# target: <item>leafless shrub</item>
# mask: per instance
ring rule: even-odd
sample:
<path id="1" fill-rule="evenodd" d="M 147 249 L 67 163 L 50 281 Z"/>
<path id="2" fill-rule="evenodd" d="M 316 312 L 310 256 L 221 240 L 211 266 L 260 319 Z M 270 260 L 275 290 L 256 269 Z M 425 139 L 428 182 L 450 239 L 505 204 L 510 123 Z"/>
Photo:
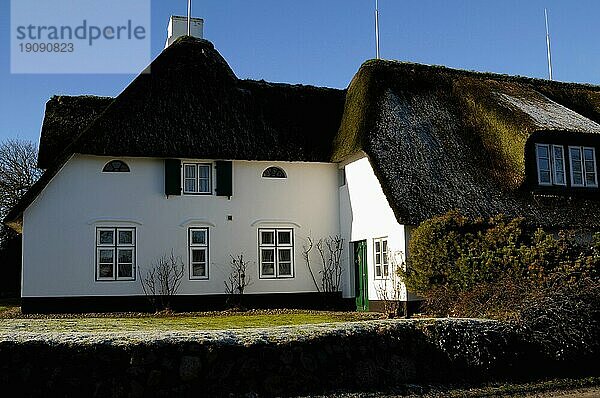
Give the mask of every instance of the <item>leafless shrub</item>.
<path id="1" fill-rule="evenodd" d="M 178 293 L 184 273 L 184 265 L 180 256 L 175 256 L 174 252 L 172 249 L 170 255 L 165 254 L 155 260 L 143 276 L 140 274 L 140 280 L 144 293 L 149 299 L 157 311 L 164 310 L 171 311 L 171 298 Z"/>
<path id="2" fill-rule="evenodd" d="M 320 292 L 320 288 L 318 284 L 311 266 L 310 258 L 310 254 L 313 248 L 314 248 L 314 244 L 312 239 L 309 235 L 306 240 L 307 240 L 307 243 L 303 245 L 302 254 L 304 259 L 307 266 L 313 282 L 318 292 Z"/>
<path id="3" fill-rule="evenodd" d="M 342 257 L 344 240 L 338 235 L 325 238 L 320 238 L 315 244 L 313 238 L 308 236 L 302 250 L 304 260 L 308 268 L 313 282 L 318 292 L 324 292 L 331 293 L 340 291 L 341 279 L 343 272 L 341 261 Z M 316 248 L 321 268 L 318 272 L 321 276 L 319 285 L 312 267 L 310 256 L 313 248 Z"/>
<path id="4" fill-rule="evenodd" d="M 398 271 L 401 267 L 404 267 L 404 261 L 397 259 L 399 258 L 403 258 L 403 253 L 400 251 L 393 253 L 390 257 L 391 260 L 389 274 L 384 278 L 376 283 L 375 288 L 378 300 L 382 301 L 384 313 L 391 317 L 399 316 L 400 311 L 400 302 L 402 298 L 402 284 L 400 275 Z"/>
<path id="5" fill-rule="evenodd" d="M 29 141 L 14 139 L 10 139 L 0 143 L 0 217 L 4 217 L 7 213 L 39 178 L 42 174 L 42 170 L 37 168 L 37 149 L 36 145 Z"/>
<path id="6" fill-rule="evenodd" d="M 247 272 L 249 263 L 249 261 L 244 260 L 243 253 L 236 256 L 231 255 L 230 268 L 230 272 L 226 281 L 224 281 L 225 287 L 225 292 L 229 295 L 231 300 L 240 301 L 235 299 L 236 296 L 242 296 L 244 293 L 246 288 L 252 284 L 251 275 Z M 237 302 L 236 305 L 241 304 Z"/>

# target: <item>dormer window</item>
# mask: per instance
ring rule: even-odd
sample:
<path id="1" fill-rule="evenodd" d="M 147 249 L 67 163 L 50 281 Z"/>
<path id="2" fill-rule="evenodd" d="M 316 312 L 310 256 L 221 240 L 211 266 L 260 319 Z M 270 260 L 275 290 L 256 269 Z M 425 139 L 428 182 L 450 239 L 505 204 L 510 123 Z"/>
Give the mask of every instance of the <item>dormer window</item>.
<path id="1" fill-rule="evenodd" d="M 130 169 L 128 165 L 124 162 L 120 160 L 112 160 L 105 165 L 103 169 L 103 172 L 109 172 L 113 173 L 120 172 L 130 172 Z"/>
<path id="2" fill-rule="evenodd" d="M 574 187 L 598 187 L 596 167 L 595 148 L 579 146 L 569 146 L 569 154 L 571 170 L 571 185 Z"/>
<path id="3" fill-rule="evenodd" d="M 566 186 L 564 150 L 563 147 L 559 145 L 541 144 L 536 144 L 536 156 L 538 176 L 538 181 L 539 185 L 549 186 L 553 185 Z"/>

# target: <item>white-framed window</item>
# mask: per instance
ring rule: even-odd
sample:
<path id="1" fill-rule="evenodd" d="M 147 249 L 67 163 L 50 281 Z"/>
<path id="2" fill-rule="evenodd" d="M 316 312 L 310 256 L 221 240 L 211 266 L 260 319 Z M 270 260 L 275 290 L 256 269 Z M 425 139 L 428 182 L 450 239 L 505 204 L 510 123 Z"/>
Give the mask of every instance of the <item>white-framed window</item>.
<path id="1" fill-rule="evenodd" d="M 211 165 L 206 163 L 183 163 L 183 190 L 184 194 L 212 194 L 211 179 Z"/>
<path id="2" fill-rule="evenodd" d="M 571 169 L 570 171 L 571 183 L 572 187 L 598 187 L 598 183 L 596 167 L 595 148 L 582 146 L 569 146 L 569 157 Z"/>
<path id="3" fill-rule="evenodd" d="M 135 280 L 136 238 L 136 229 L 131 227 L 96 227 L 96 281 L 126 281 Z"/>
<path id="4" fill-rule="evenodd" d="M 294 278 L 294 252 L 293 229 L 285 228 L 279 228 L 275 229 L 258 229 L 259 259 L 260 260 L 259 273 L 260 278 Z"/>
<path id="5" fill-rule="evenodd" d="M 375 278 L 379 278 L 381 279 L 389 277 L 389 268 L 388 241 L 386 236 L 381 238 L 377 238 L 373 240 L 374 263 L 375 267 Z"/>
<path id="6" fill-rule="evenodd" d="M 564 149 L 562 145 L 540 144 L 536 144 L 536 159 L 539 185 L 549 186 L 553 185 L 566 186 Z"/>
<path id="7" fill-rule="evenodd" d="M 189 277 L 193 280 L 205 280 L 209 278 L 209 232 L 208 228 L 189 228 L 188 238 L 189 256 Z"/>
<path id="8" fill-rule="evenodd" d="M 280 167 L 275 166 L 271 166 L 264 170 L 261 177 L 265 178 L 286 179 L 287 175 L 285 171 Z"/>

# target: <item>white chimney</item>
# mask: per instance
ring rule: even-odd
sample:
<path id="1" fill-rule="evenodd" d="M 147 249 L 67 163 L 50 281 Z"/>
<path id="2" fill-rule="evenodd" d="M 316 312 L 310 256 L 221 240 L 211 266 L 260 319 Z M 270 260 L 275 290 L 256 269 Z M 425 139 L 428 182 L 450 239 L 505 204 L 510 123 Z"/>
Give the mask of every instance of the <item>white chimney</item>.
<path id="1" fill-rule="evenodd" d="M 169 46 L 179 37 L 187 35 L 188 21 L 188 17 L 178 16 L 171 16 L 168 27 L 168 38 L 165 45 L 165 48 Z M 199 18 L 191 18 L 191 29 L 190 36 L 202 39 L 203 37 L 203 19 Z"/>

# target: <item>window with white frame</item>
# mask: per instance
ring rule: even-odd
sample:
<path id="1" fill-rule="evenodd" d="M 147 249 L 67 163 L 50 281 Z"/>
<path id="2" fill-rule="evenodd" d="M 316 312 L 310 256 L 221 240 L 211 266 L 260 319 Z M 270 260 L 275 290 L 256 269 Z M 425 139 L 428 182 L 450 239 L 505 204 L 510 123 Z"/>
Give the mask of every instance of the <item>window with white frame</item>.
<path id="1" fill-rule="evenodd" d="M 208 232 L 208 228 L 190 228 L 189 231 L 188 241 L 189 251 L 189 271 L 190 279 L 209 279 L 209 254 L 208 241 L 209 237 Z"/>
<path id="2" fill-rule="evenodd" d="M 186 194 L 211 194 L 211 165 L 204 163 L 183 163 L 183 192 Z"/>
<path id="3" fill-rule="evenodd" d="M 135 280 L 135 261 L 136 239 L 136 232 L 135 228 L 127 227 L 98 227 L 96 230 L 96 279 L 99 281 L 115 281 Z"/>
<path id="4" fill-rule="evenodd" d="M 387 278 L 389 274 L 389 266 L 388 245 L 387 236 L 382 238 L 377 238 L 373 240 L 374 254 L 375 276 L 377 278 Z"/>
<path id="5" fill-rule="evenodd" d="M 293 229 L 259 229 L 258 234 L 260 268 L 259 266 L 260 278 L 293 278 L 294 274 L 293 251 Z"/>
<path id="6" fill-rule="evenodd" d="M 554 185 L 565 186 L 566 184 L 565 171 L 565 159 L 563 146 L 559 145 L 543 144 L 536 144 L 536 157 L 538 176 L 538 183 L 541 185 Z"/>
<path id="7" fill-rule="evenodd" d="M 595 148 L 591 147 L 577 146 L 569 146 L 569 154 L 571 170 L 571 185 L 574 187 L 598 187 L 597 173 L 596 168 Z"/>

